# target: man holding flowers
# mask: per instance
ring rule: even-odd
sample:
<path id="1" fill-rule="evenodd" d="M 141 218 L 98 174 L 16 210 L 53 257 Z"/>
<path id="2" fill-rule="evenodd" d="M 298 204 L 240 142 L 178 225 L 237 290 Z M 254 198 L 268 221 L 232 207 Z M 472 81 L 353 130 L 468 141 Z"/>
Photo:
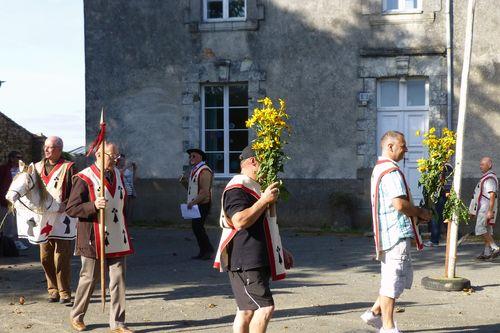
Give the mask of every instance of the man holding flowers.
<path id="1" fill-rule="evenodd" d="M 276 109 L 269 97 L 259 101 L 264 107 L 255 109 L 253 115 L 247 122 L 247 127 L 255 128 L 257 136 L 250 146 L 245 147 L 240 156 L 241 174 L 234 176 L 223 191 L 220 224 L 223 230 L 214 265 L 215 268 L 227 270 L 237 305 L 237 311 L 233 326 L 233 333 L 264 333 L 274 310 L 274 301 L 269 285 L 269 280 L 285 279 L 285 270 L 293 266 L 293 256 L 283 248 L 278 227 L 275 206 L 279 196 L 281 183 L 276 175 L 283 170 L 283 161 L 286 157 L 282 149 L 281 136 L 284 130 L 288 132 L 289 128 L 285 121 L 288 117 L 285 111 L 285 103 L 280 99 L 280 108 Z"/>

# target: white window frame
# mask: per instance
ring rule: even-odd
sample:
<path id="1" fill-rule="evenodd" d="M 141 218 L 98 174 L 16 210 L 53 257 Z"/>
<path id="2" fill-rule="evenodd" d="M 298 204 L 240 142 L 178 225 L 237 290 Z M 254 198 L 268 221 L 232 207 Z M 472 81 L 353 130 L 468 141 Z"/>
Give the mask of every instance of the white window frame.
<path id="1" fill-rule="evenodd" d="M 382 13 L 384 14 L 388 14 L 409 13 L 422 13 L 422 0 L 417 0 L 417 8 L 408 8 L 410 9 L 405 8 L 405 4 L 406 4 L 405 0 L 398 0 L 398 9 L 392 9 L 388 10 L 387 7 L 387 0 L 382 0 Z"/>
<path id="2" fill-rule="evenodd" d="M 230 153 L 235 153 L 238 151 L 229 151 L 229 135 L 230 131 L 229 126 L 229 87 L 232 86 L 246 84 L 248 90 L 248 82 L 239 82 L 237 83 L 232 83 L 228 84 L 220 83 L 205 84 L 201 86 L 201 126 L 201 149 L 206 152 L 205 134 L 207 130 L 205 127 L 205 87 L 212 86 L 223 86 L 223 123 L 224 151 L 211 151 L 209 152 L 224 153 L 224 173 L 215 173 L 214 169 L 214 176 L 223 178 L 235 176 L 238 173 L 230 173 Z M 249 134 L 249 144 L 250 142 L 250 133 L 249 129 L 232 129 L 232 131 L 247 131 Z M 249 106 L 247 101 L 247 107 L 231 107 L 234 108 L 247 108 L 247 113 L 249 117 Z M 210 129 L 207 131 L 215 131 L 217 130 Z M 215 109 L 221 107 L 209 107 Z"/>
<path id="3" fill-rule="evenodd" d="M 237 21 L 245 21 L 247 17 L 247 0 L 244 0 L 244 17 L 229 17 L 229 0 L 222 0 L 223 4 L 223 17 L 221 18 L 208 18 L 208 0 L 203 0 L 203 20 L 206 22 L 216 22 Z"/>
<path id="4" fill-rule="evenodd" d="M 377 109 L 381 111 L 422 111 L 429 110 L 429 82 L 428 78 L 424 77 L 408 77 L 406 78 L 393 78 L 381 79 L 377 80 Z M 425 81 L 425 105 L 415 106 L 407 106 L 407 82 L 410 81 L 416 81 L 414 80 Z M 385 82 L 389 81 L 398 81 L 399 101 L 398 106 L 381 106 L 381 82 Z"/>

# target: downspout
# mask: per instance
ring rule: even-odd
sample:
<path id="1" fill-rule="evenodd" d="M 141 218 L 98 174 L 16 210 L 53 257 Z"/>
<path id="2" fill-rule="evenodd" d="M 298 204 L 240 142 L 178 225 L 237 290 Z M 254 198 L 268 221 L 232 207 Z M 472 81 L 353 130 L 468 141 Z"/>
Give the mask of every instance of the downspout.
<path id="1" fill-rule="evenodd" d="M 452 0 L 446 0 L 446 46 L 447 68 L 447 128 L 452 130 L 453 104 L 453 48 L 452 44 L 453 24 L 453 15 Z"/>

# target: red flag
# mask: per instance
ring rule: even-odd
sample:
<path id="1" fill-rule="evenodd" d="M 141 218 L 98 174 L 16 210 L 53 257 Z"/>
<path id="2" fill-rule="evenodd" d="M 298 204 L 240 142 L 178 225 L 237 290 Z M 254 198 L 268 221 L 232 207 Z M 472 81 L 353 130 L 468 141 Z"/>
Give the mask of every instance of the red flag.
<path id="1" fill-rule="evenodd" d="M 97 149 L 98 150 L 101 144 L 105 137 L 106 128 L 106 124 L 104 121 L 103 115 L 103 111 L 102 110 L 101 115 L 100 130 L 95 140 L 92 142 L 86 155 L 87 157 L 94 153 Z"/>

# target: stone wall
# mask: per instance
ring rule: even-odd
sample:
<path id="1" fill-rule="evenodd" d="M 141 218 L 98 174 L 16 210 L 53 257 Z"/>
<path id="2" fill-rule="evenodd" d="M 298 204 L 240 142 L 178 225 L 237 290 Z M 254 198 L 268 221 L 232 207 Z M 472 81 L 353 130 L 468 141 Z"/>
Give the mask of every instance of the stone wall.
<path id="1" fill-rule="evenodd" d="M 1 163 L 5 163 L 9 152 L 15 150 L 21 153 L 25 162 L 31 162 L 40 160 L 44 143 L 45 137 L 33 134 L 28 131 L 3 114 L 4 113 L 0 113 L 0 159 Z"/>

